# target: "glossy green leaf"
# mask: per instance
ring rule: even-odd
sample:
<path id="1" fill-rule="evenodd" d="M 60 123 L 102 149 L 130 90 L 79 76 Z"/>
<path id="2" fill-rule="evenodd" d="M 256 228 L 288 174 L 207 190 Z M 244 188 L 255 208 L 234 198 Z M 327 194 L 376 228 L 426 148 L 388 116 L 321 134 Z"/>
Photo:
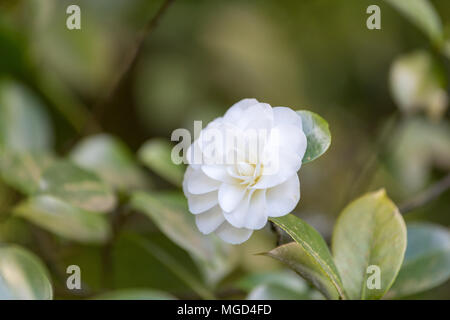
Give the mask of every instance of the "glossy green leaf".
<path id="1" fill-rule="evenodd" d="M 16 245 L 0 245 L 0 300 L 52 300 L 53 292 L 48 272 L 46 268 L 39 258 L 30 252 Z"/>
<path id="2" fill-rule="evenodd" d="M 144 144 L 139 151 L 138 154 L 139 159 L 148 167 L 161 176 L 173 184 L 181 187 L 185 169 L 183 165 L 177 165 L 172 162 L 171 155 L 172 145 L 167 141 L 163 139 L 152 139 Z"/>
<path id="3" fill-rule="evenodd" d="M 145 178 L 145 174 L 137 164 L 133 157 L 133 155 L 126 145 L 119 140 L 109 135 L 103 134 L 89 137 L 79 143 L 72 151 L 70 157 L 75 163 L 84 168 L 92 171 L 96 173 L 106 182 L 112 186 L 122 191 L 131 189 L 144 188 L 148 183 Z"/>
<path id="4" fill-rule="evenodd" d="M 365 195 L 350 203 L 341 213 L 335 225 L 332 242 L 332 251 L 346 291 L 351 299 L 380 299 L 389 290 L 395 279 L 402 263 L 406 247 L 406 228 L 402 217 L 394 203 L 388 198 L 384 190 L 380 190 Z M 368 278 L 372 273 L 368 267 L 373 265 L 379 267 L 381 273 L 380 288 L 369 289 Z"/>
<path id="5" fill-rule="evenodd" d="M 0 147 L 11 149 L 17 151 L 40 150 L 49 150 L 52 144 L 52 129 L 50 121 L 43 106 L 36 96 L 28 89 L 22 85 L 11 80 L 3 79 L 0 82 Z"/>
<path id="6" fill-rule="evenodd" d="M 346 295 L 341 279 L 327 245 L 321 235 L 312 227 L 299 218 L 289 213 L 288 215 L 277 218 L 271 218 L 271 220 L 284 230 L 297 242 L 301 249 L 301 253 L 297 253 L 291 257 L 297 259 L 302 255 L 302 260 L 296 260 L 296 262 L 289 262 L 290 267 L 299 261 L 308 262 L 301 274 L 312 282 L 322 293 L 330 298 L 335 298 L 337 295 L 331 290 L 325 290 L 323 279 L 324 277 L 329 280 L 341 299 L 345 299 Z M 321 278 L 312 278 L 317 274 Z M 281 252 L 276 252 L 278 254 L 280 254 L 279 259 L 281 259 Z M 299 273 L 300 269 L 294 270 Z M 307 269 L 310 272 L 306 273 Z M 275 255 L 275 252 L 271 253 Z M 282 262 L 287 263 L 287 261 Z"/>
<path id="7" fill-rule="evenodd" d="M 447 228 L 436 225 L 425 223 L 412 223 L 407 225 L 408 243 L 403 264 L 393 286 L 386 296 L 399 298 L 431 289 L 447 281 L 450 277 L 450 232 Z"/>
<path id="8" fill-rule="evenodd" d="M 283 263 L 313 284 L 323 295 L 329 299 L 339 299 L 339 294 L 332 282 L 324 270 L 320 268 L 312 256 L 299 244 L 295 242 L 291 242 L 280 246 L 264 254 L 275 259 Z"/>
<path id="9" fill-rule="evenodd" d="M 41 152 L 19 152 L 8 149 L 4 149 L 0 157 L 0 174 L 5 183 L 25 194 L 29 195 L 35 192 L 39 189 L 39 184 L 41 176 L 44 170 L 53 162 L 53 158 L 50 154 Z"/>
<path id="10" fill-rule="evenodd" d="M 197 262 L 209 281 L 213 283 L 217 282 L 221 278 L 230 271 L 236 262 L 232 253 L 232 247 L 225 244 L 213 236 L 206 236 L 200 233 L 195 224 L 195 217 L 188 212 L 186 200 L 181 193 L 171 193 L 157 192 L 153 193 L 143 192 L 137 192 L 132 195 L 131 205 L 134 209 L 144 213 L 156 224 L 165 235 L 178 245 L 190 253 Z"/>
<path id="11" fill-rule="evenodd" d="M 93 298 L 96 300 L 173 300 L 176 298 L 171 295 L 167 293 L 158 290 L 144 289 L 122 289 L 108 292 L 98 295 Z"/>
<path id="12" fill-rule="evenodd" d="M 439 44 L 443 39 L 443 35 L 442 24 L 439 16 L 430 1 L 426 0 L 385 0 L 395 8 L 425 33 L 428 37 L 434 41 Z"/>
<path id="13" fill-rule="evenodd" d="M 303 129 L 307 139 L 307 147 L 306 152 L 303 158 L 303 163 L 307 163 L 312 161 L 319 157 L 326 152 L 329 147 L 331 143 L 331 135 L 328 124 L 324 119 L 317 114 L 309 111 L 301 110 L 296 112 L 301 116 Z"/>
<path id="14" fill-rule="evenodd" d="M 52 165 L 44 172 L 40 182 L 40 192 L 46 194 L 56 197 L 74 206 L 88 211 L 101 212 L 106 212 L 112 210 L 116 204 L 116 199 L 112 189 L 106 184 L 99 179 L 96 175 L 77 166 L 67 161 L 59 161 Z"/>
<path id="15" fill-rule="evenodd" d="M 28 199 L 21 203 L 14 209 L 14 213 L 47 230 L 66 239 L 88 243 L 103 243 L 108 239 L 110 232 L 110 227 L 105 216 L 77 208 L 57 198 L 47 195 L 39 195 Z"/>

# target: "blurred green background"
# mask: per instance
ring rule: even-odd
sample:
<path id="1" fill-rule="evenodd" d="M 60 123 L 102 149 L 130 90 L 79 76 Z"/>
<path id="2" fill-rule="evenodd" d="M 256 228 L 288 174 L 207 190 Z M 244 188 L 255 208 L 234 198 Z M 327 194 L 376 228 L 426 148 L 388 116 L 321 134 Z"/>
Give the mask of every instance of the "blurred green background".
<path id="1" fill-rule="evenodd" d="M 254 0 L 175 0 L 160 17 L 156 26 L 147 33 L 130 69 L 121 76 L 141 33 L 166 1 L 140 0 L 0 0 L 0 135 L 6 150 L 10 141 L 19 141 L 14 147 L 23 151 L 46 150 L 54 157 L 72 156 L 86 137 L 106 133 L 121 141 L 120 150 L 127 154 L 112 169 L 114 176 L 97 172 L 103 178 L 119 189 L 118 207 L 106 215 L 115 235 L 103 244 L 81 243 L 54 233 L 52 229 L 11 214 L 12 208 L 24 198 L 23 188 L 12 188 L 5 172 L 10 172 L 17 159 L 3 165 L 3 179 L 0 183 L 0 242 L 20 244 L 39 256 L 49 270 L 56 298 L 87 298 L 113 290 L 134 288 L 163 291 L 180 298 L 196 298 L 202 290 L 192 290 L 192 283 L 180 280 L 180 271 L 166 267 L 174 261 L 182 268 L 181 278 L 187 274 L 197 282 L 204 276 L 197 260 L 159 224 L 140 213 L 126 207 L 127 189 L 132 187 L 160 192 L 177 190 L 170 177 L 159 174 L 159 167 L 144 168 L 133 156 L 148 139 L 162 138 L 168 141 L 175 128 L 192 128 L 194 120 L 209 121 L 223 114 L 228 107 L 242 98 L 256 98 L 273 106 L 288 106 L 294 109 L 308 109 L 319 114 L 328 121 L 332 135 L 331 147 L 324 156 L 300 169 L 301 199 L 295 213 L 319 230 L 326 240 L 330 239 L 335 218 L 348 202 L 366 192 L 383 187 L 399 207 L 450 172 L 450 129 L 447 99 L 450 70 L 450 42 L 427 35 L 427 18 L 412 19 L 384 1 L 368 0 L 288 0 L 284 1 Z M 274 248 L 275 237 L 268 227 L 256 233 L 242 246 L 223 249 L 227 264 L 210 286 L 218 298 L 244 298 L 250 292 L 261 298 L 269 288 L 276 297 L 316 298 L 301 280 L 267 257 L 253 255 Z M 450 223 L 450 192 L 405 215 L 406 222 L 424 220 L 448 227 Z M 80 265 L 84 289 L 74 292 L 65 289 L 65 268 L 71 264 Z M 432 0 L 432 4 L 441 22 L 443 34 L 450 30 L 450 1 Z M 67 30 L 66 9 L 72 3 L 81 7 L 81 30 Z M 376 3 L 381 9 L 381 30 L 368 30 L 366 7 Z M 412 298 L 450 299 L 450 286 L 448 282 Z M 123 223 L 117 217 L 122 209 L 132 211 Z M 140 246 L 134 237 L 136 233 L 148 242 L 150 247 Z M 403 77 L 420 77 L 420 85 L 414 86 Z M 263 286 L 272 280 L 284 289 Z M 129 156 L 135 168 L 124 168 Z M 178 201 L 167 197 L 169 207 Z M 32 137 L 34 143 L 19 143 Z"/>

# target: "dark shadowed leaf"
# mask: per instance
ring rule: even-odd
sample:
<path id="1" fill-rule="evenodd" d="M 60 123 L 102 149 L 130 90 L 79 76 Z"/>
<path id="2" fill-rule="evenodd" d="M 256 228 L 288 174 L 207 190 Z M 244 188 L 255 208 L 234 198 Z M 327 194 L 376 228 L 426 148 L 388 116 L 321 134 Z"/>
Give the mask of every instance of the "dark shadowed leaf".
<path id="1" fill-rule="evenodd" d="M 98 300 L 173 300 L 176 298 L 171 295 L 165 292 L 160 291 L 156 290 L 146 289 L 122 289 L 120 290 L 112 291 L 104 293 L 94 297 L 93 299 Z"/>
<path id="2" fill-rule="evenodd" d="M 449 279 L 450 275 L 450 233 L 447 228 L 436 225 L 425 223 L 412 223 L 407 225 L 408 243 L 403 264 L 393 286 L 386 296 L 399 298 L 421 292 L 435 287 L 443 283 Z"/>
<path id="3" fill-rule="evenodd" d="M 108 239 L 110 232 L 110 227 L 105 216 L 77 208 L 57 198 L 47 195 L 39 195 L 28 199 L 20 204 L 14 209 L 14 213 L 53 233 L 70 240 L 88 243 L 103 243 Z"/>
<path id="4" fill-rule="evenodd" d="M 0 300 L 48 300 L 52 299 L 53 293 L 52 287 L 48 273 L 43 263 L 33 254 L 23 248 L 16 245 L 5 245 L 0 247 Z"/>
<path id="5" fill-rule="evenodd" d="M 233 248 L 219 240 L 213 236 L 206 236 L 200 233 L 195 224 L 195 217 L 188 212 L 186 200 L 181 193 L 171 193 L 157 192 L 153 193 L 145 192 L 137 192 L 133 194 L 131 202 L 132 207 L 148 216 L 160 229 L 165 235 L 178 245 L 192 254 L 194 259 L 205 273 L 205 275 L 210 282 L 215 283 L 231 270 L 236 263 L 236 258 L 233 253 Z"/>
<path id="6" fill-rule="evenodd" d="M 402 263 L 406 247 L 406 229 L 403 219 L 394 203 L 388 198 L 384 190 L 368 193 L 349 204 L 341 213 L 335 225 L 332 242 L 333 253 L 336 265 L 341 275 L 345 289 L 351 299 L 380 299 L 389 290 L 395 279 Z M 368 272 L 368 267 L 373 265 L 379 267 L 380 273 L 380 288 L 369 289 L 367 281 L 373 271 Z"/>
<path id="7" fill-rule="evenodd" d="M 282 261 L 290 266 L 300 263 L 299 261 L 306 264 L 301 274 L 313 283 L 325 295 L 331 298 L 339 297 L 345 300 L 346 296 L 341 279 L 327 245 L 321 235 L 312 227 L 296 216 L 290 214 L 279 218 L 271 218 L 271 220 L 288 233 L 299 245 L 301 249 L 296 254 L 291 256 L 296 261 Z M 338 294 L 333 293 L 333 290 L 325 290 L 323 277 L 326 277 L 335 289 Z M 283 256 L 283 259 L 287 257 L 287 251 L 283 255 L 278 251 L 272 255 L 279 254 L 278 260 Z M 320 275 L 320 278 L 311 278 L 316 275 Z M 299 272 L 301 270 L 297 268 L 295 271 Z M 294 253 L 289 250 L 289 254 Z M 298 257 L 303 257 L 300 261 Z"/>
<path id="8" fill-rule="evenodd" d="M 303 163 L 311 162 L 326 152 L 329 147 L 331 143 L 331 134 L 329 130 L 328 123 L 321 117 L 315 113 L 305 110 L 301 110 L 296 112 L 302 117 L 302 122 L 303 130 L 307 138 L 307 147 L 306 152 L 303 158 Z"/>

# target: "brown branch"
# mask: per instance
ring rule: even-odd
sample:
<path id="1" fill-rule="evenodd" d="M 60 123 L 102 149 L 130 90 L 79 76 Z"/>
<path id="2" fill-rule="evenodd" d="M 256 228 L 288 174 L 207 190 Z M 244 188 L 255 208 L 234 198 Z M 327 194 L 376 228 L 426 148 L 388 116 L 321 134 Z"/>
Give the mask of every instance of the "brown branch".
<path id="1" fill-rule="evenodd" d="M 400 206 L 400 213 L 404 214 L 408 213 L 426 204 L 435 199 L 450 188 L 450 173 L 442 179 L 431 186 L 427 189 L 410 199 Z"/>
<path id="2" fill-rule="evenodd" d="M 167 9 L 174 0 L 165 0 L 155 15 L 151 18 L 137 37 L 132 47 L 124 59 L 121 71 L 112 79 L 111 84 L 106 92 L 96 103 L 93 108 L 93 116 L 90 122 L 85 127 L 84 133 L 91 131 L 95 122 L 95 121 L 101 117 L 105 110 L 107 103 L 113 96 L 135 64 L 138 56 L 143 46 L 145 39 L 158 24 L 161 18 Z"/>

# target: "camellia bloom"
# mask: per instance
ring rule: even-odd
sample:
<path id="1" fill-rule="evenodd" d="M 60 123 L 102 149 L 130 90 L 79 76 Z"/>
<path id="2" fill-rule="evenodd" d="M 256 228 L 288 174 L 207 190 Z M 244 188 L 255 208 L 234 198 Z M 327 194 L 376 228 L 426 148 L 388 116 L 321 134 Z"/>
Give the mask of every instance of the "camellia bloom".
<path id="1" fill-rule="evenodd" d="M 196 216 L 196 223 L 201 233 L 208 234 L 214 232 L 225 241 L 234 244 L 238 244 L 248 240 L 254 230 L 263 228 L 270 217 L 279 217 L 290 213 L 296 206 L 300 198 L 300 185 L 297 173 L 301 166 L 306 149 L 307 140 L 302 128 L 301 118 L 295 111 L 285 107 L 272 107 L 255 99 L 244 99 L 235 104 L 221 117 L 214 120 L 205 127 L 186 153 L 189 165 L 184 176 L 183 191 L 187 198 L 190 212 Z"/>

